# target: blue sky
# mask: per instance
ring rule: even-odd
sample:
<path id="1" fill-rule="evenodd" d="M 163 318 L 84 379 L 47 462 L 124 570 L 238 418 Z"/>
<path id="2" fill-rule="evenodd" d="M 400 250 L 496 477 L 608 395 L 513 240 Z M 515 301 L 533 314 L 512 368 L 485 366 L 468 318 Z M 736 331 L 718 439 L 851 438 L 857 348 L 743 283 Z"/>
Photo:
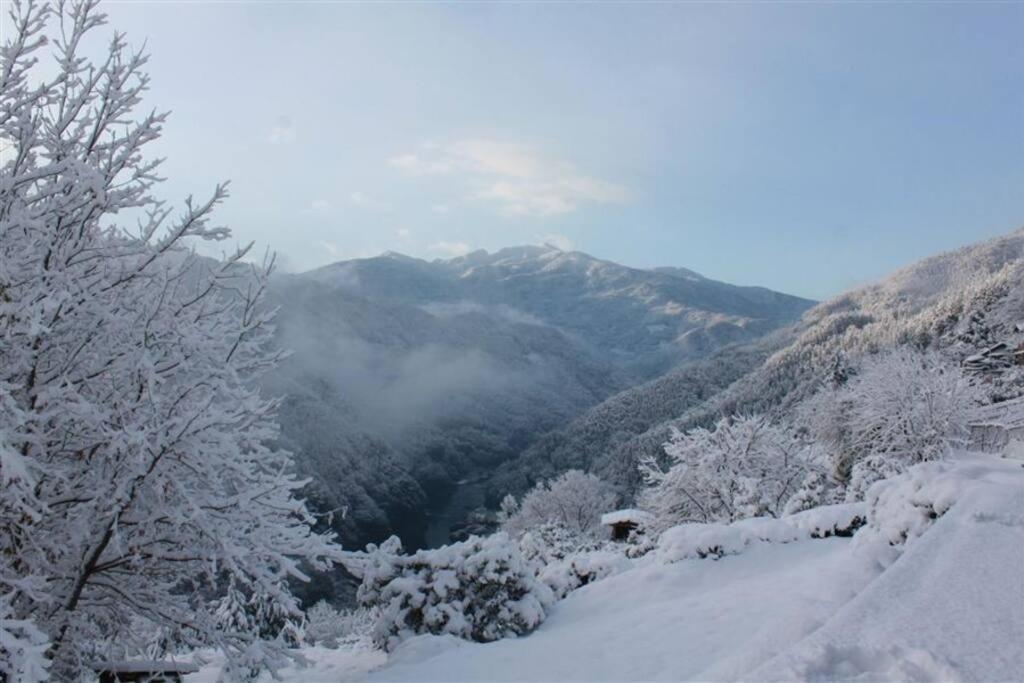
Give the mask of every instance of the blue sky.
<path id="1" fill-rule="evenodd" d="M 968 3 L 389 4 L 181 3 L 107 3 L 112 26 L 128 32 L 131 42 L 148 41 L 153 81 L 150 104 L 174 111 L 157 151 L 166 156 L 164 196 L 173 200 L 207 192 L 217 180 L 232 179 L 232 197 L 219 215 L 241 241 L 255 240 L 280 252 L 286 269 L 299 270 L 391 249 L 427 258 L 446 257 L 462 251 L 548 241 L 635 266 L 679 265 L 737 284 L 757 284 L 820 299 L 936 252 L 1010 231 L 1024 220 L 1024 4 Z"/>

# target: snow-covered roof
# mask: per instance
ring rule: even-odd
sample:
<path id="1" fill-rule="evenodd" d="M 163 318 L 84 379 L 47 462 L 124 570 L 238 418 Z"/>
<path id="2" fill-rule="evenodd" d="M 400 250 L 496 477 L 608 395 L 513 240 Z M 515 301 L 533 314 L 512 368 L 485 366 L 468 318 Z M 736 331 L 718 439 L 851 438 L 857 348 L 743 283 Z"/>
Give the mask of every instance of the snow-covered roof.
<path id="1" fill-rule="evenodd" d="M 636 509 L 623 509 L 617 511 L 606 513 L 601 516 L 601 525 L 612 525 L 627 522 L 633 522 L 640 523 L 649 521 L 651 517 L 649 513 Z"/>

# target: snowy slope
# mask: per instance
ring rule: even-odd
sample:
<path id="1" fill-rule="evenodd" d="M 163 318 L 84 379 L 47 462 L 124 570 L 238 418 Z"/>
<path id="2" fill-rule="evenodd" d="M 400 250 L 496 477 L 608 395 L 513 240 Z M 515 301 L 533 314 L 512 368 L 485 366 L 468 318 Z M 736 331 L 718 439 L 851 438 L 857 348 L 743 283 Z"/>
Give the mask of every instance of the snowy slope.
<path id="1" fill-rule="evenodd" d="M 547 621 L 532 636 L 483 645 L 429 636 L 406 641 L 392 656 L 388 665 L 368 677 L 369 681 L 718 680 L 1019 680 L 1024 672 L 1024 474 L 1020 463 L 990 459 L 943 466 L 923 484 L 909 479 L 885 509 L 876 510 L 881 529 L 865 528 L 851 540 L 835 538 L 751 546 L 746 552 L 716 560 L 688 560 L 665 566 L 651 559 L 639 560 L 633 569 L 581 589 L 556 606 Z M 925 499 L 951 508 L 898 555 L 884 534 L 913 520 L 904 516 L 919 509 Z"/>
<path id="2" fill-rule="evenodd" d="M 745 520 L 730 526 L 690 525 L 696 533 L 685 533 L 617 574 L 579 589 L 555 605 L 539 629 L 526 637 L 479 644 L 450 637 L 420 636 L 403 642 L 389 657 L 376 650 L 308 648 L 300 652 L 310 663 L 279 672 L 284 681 L 406 681 L 420 683 L 444 681 L 1021 681 L 1024 671 L 1024 464 L 1017 460 L 965 456 L 956 461 L 928 463 L 873 488 L 867 504 L 868 524 L 850 538 L 809 539 L 807 529 L 816 521 L 827 526 L 852 514 L 849 505 L 818 508 L 790 518 Z M 681 559 L 680 543 L 716 535 L 746 537 L 721 559 Z M 219 668 L 215 660 L 185 683 L 212 683 Z"/>
<path id="3" fill-rule="evenodd" d="M 920 677 L 928 680 L 955 679 L 986 681 L 1024 680 L 1024 464 L 1012 461 L 993 463 L 964 464 L 957 473 L 967 479 L 966 490 L 959 490 L 957 503 L 877 579 L 806 640 L 753 673 L 751 678 L 762 680 L 835 678 L 845 670 L 887 678 L 921 669 Z"/>

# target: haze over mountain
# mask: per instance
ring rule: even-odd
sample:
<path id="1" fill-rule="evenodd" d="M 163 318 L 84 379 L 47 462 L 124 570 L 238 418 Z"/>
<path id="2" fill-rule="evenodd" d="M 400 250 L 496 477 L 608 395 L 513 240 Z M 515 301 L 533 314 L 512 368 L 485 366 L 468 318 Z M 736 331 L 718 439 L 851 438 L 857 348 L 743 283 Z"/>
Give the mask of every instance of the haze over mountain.
<path id="1" fill-rule="evenodd" d="M 279 276 L 273 288 L 279 342 L 294 353 L 266 382 L 273 393 L 286 396 L 281 410 L 282 442 L 295 452 L 299 472 L 313 479 L 312 495 L 322 510 L 348 509 L 347 517 L 336 514 L 332 522 L 349 544 L 361 544 L 399 531 L 409 545 L 422 544 L 431 522 L 423 509 L 437 510 L 461 478 L 489 475 L 500 463 L 513 460 L 542 434 L 561 427 L 611 395 L 731 344 L 751 341 L 798 318 L 813 302 L 758 287 L 739 287 L 711 280 L 683 268 L 641 270 L 550 247 L 526 246 L 430 262 L 393 253 L 374 258 L 340 262 L 304 274 Z M 448 533 L 442 524 L 436 539 Z"/>

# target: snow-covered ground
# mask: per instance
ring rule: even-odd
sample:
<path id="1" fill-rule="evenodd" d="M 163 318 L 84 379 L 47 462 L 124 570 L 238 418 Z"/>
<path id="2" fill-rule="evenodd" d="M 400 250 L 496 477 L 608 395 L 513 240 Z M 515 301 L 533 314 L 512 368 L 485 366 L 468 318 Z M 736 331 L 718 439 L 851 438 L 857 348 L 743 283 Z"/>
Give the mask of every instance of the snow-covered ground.
<path id="1" fill-rule="evenodd" d="M 282 672 L 287 681 L 449 681 L 818 680 L 995 681 L 1024 680 L 1024 465 L 1018 461 L 990 458 L 929 465 L 913 477 L 903 477 L 871 502 L 873 522 L 854 537 L 735 544 L 736 553 L 716 559 L 685 559 L 667 564 L 656 552 L 634 562 L 628 570 L 577 590 L 555 606 L 540 629 L 526 637 L 481 645 L 449 637 L 421 636 L 404 642 L 386 660 L 380 653 L 309 650 L 312 668 Z M 210 669 L 187 679 L 191 683 L 209 680 Z M 941 515 L 932 523 L 929 512 Z"/>

